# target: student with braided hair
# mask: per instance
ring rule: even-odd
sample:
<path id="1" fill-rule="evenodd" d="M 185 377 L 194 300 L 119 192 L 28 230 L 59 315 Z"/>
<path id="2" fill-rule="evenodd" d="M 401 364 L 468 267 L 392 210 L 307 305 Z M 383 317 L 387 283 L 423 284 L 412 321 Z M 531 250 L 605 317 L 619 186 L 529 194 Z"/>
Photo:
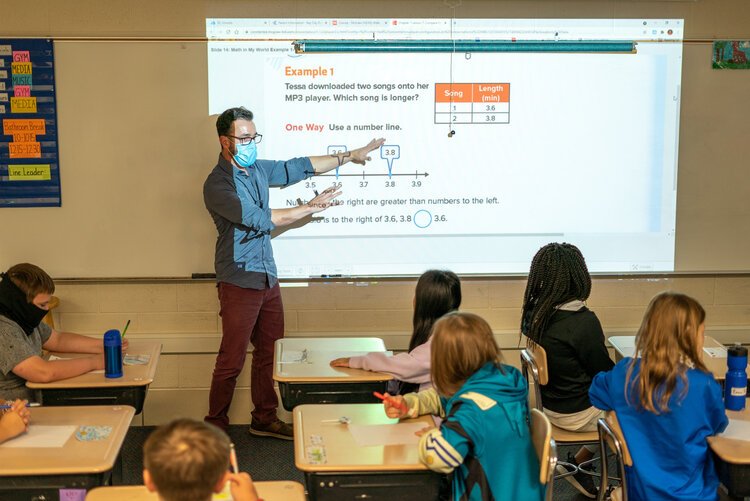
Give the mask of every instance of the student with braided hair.
<path id="1" fill-rule="evenodd" d="M 524 298 L 521 321 L 521 331 L 530 341 L 539 345 L 546 351 L 549 384 L 540 387 L 544 411 L 554 425 L 570 431 L 595 431 L 597 419 L 603 414 L 590 403 L 588 392 L 593 378 L 600 372 L 610 370 L 614 365 L 605 346 L 605 339 L 601 325 L 595 314 L 585 306 L 585 301 L 591 292 L 591 278 L 582 254 L 575 245 L 564 243 L 550 243 L 539 250 L 532 261 Z M 596 493 L 594 483 L 589 475 L 580 473 L 565 478 L 584 495 L 594 499 Z M 570 453 L 568 461 L 577 465 L 592 458 L 595 450 L 594 446 L 584 446 L 574 456 Z M 565 469 L 561 464 L 557 469 Z"/>

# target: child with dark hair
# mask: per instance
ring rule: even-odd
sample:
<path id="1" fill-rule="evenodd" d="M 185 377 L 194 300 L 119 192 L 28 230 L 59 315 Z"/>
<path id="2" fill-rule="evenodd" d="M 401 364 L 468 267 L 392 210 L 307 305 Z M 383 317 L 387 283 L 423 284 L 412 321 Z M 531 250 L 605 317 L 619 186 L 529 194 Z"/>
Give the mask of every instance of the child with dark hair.
<path id="1" fill-rule="evenodd" d="M 596 375 L 590 389 L 591 402 L 600 409 L 615 411 L 633 461 L 633 467 L 626 467 L 628 498 L 632 500 L 674 500 L 713 501 L 717 499 L 719 482 L 706 438 L 723 431 L 728 424 L 720 386 L 703 363 L 705 309 L 695 300 L 683 294 L 665 292 L 654 297 L 648 307 L 636 337 L 635 354 L 620 361 L 611 371 Z"/>
<path id="2" fill-rule="evenodd" d="M 539 250 L 533 258 L 524 297 L 521 321 L 521 331 L 532 342 L 542 347 L 547 354 L 548 384 L 540 387 L 544 412 L 553 424 L 566 430 L 583 432 L 596 430 L 596 422 L 602 415 L 601 411 L 592 406 L 588 394 L 593 377 L 600 372 L 610 370 L 614 364 L 609 357 L 601 324 L 595 314 L 586 307 L 585 301 L 590 295 L 592 282 L 583 256 L 576 246 L 566 243 L 550 243 Z M 595 498 L 596 488 L 590 476 L 582 473 L 565 477 L 575 488 L 588 497 Z M 567 462 L 577 465 L 592 458 L 596 446 L 584 446 L 574 455 L 569 455 Z M 561 464 L 558 469 L 565 470 Z"/>
<path id="3" fill-rule="evenodd" d="M 214 493 L 221 493 L 228 481 L 233 501 L 258 501 L 258 496 L 250 476 L 246 473 L 229 473 L 231 446 L 229 438 L 221 429 L 209 424 L 182 418 L 160 427 L 149 436 L 143 447 L 144 461 L 143 480 L 148 490 L 157 493 L 161 501 L 209 501 Z"/>
<path id="4" fill-rule="evenodd" d="M 425 430 L 419 442 L 419 458 L 429 469 L 445 474 L 451 473 L 451 499 L 475 501 L 492 499 L 522 501 L 538 501 L 544 497 L 544 490 L 539 481 L 539 465 L 531 439 L 528 420 L 527 387 L 520 372 L 516 368 L 501 363 L 502 356 L 490 327 L 481 317 L 471 313 L 451 312 L 434 323 L 432 338 L 432 377 L 434 388 L 402 396 L 388 397 L 384 402 L 386 414 L 394 419 L 426 414 L 439 415 L 444 418 L 439 427 Z"/>
<path id="5" fill-rule="evenodd" d="M 104 368 L 102 340 L 67 332 L 59 332 L 42 322 L 49 309 L 49 303 L 55 288 L 53 280 L 44 270 L 32 264 L 22 263 L 13 266 L 1 275 L 0 288 L 0 345 L 3 349 L 0 353 L 0 397 L 11 399 L 33 399 L 33 392 L 25 386 L 26 381 L 43 383 L 61 380 Z M 93 354 L 89 356 L 65 360 L 48 361 L 42 358 L 42 349 L 58 352 Z M 123 343 L 123 350 L 127 349 L 128 343 L 126 339 Z"/>
<path id="6" fill-rule="evenodd" d="M 433 324 L 445 314 L 458 309 L 461 303 L 461 287 L 459 277 L 451 271 L 435 270 L 427 270 L 418 280 L 413 301 L 413 330 L 410 340 L 408 352 L 390 356 L 376 351 L 363 356 L 339 358 L 331 361 L 330 365 L 334 367 L 347 367 L 387 373 L 398 379 L 389 388 L 389 392 L 403 394 L 430 387 L 430 360 L 431 346 L 430 337 Z"/>

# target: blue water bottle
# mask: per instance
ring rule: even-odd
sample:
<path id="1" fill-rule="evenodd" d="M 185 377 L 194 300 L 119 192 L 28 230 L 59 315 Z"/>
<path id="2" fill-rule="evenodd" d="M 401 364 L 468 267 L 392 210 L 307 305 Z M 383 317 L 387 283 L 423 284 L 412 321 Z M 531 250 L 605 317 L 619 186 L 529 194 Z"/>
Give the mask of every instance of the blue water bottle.
<path id="1" fill-rule="evenodd" d="M 122 340 L 119 330 L 113 329 L 106 332 L 103 339 L 104 347 L 105 369 L 105 378 L 119 378 L 123 376 L 122 355 Z"/>
<path id="2" fill-rule="evenodd" d="M 728 369 L 726 374 L 725 385 L 725 409 L 737 411 L 744 409 L 746 404 L 747 384 L 747 373 L 748 349 L 735 342 L 735 345 L 729 348 L 727 360 Z"/>

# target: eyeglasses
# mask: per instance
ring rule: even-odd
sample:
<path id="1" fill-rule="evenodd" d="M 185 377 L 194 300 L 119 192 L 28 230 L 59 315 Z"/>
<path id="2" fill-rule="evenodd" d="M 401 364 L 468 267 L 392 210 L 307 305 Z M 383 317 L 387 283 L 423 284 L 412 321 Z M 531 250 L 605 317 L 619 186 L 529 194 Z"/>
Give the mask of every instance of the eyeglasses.
<path id="1" fill-rule="evenodd" d="M 257 133 L 253 136 L 241 137 L 232 136 L 231 134 L 226 136 L 236 140 L 242 145 L 247 145 L 253 142 L 257 144 L 261 142 L 263 135 Z"/>

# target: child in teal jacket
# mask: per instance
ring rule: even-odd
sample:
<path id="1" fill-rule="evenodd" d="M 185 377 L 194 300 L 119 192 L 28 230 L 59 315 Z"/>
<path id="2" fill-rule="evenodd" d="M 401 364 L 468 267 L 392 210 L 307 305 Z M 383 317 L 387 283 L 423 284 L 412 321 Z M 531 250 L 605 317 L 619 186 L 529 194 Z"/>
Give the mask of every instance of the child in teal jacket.
<path id="1" fill-rule="evenodd" d="M 387 399 L 384 404 L 389 417 L 407 417 L 433 413 L 444 418 L 439 428 L 433 428 L 423 434 L 419 443 L 420 460 L 431 469 L 444 474 L 452 473 L 452 499 L 473 501 L 511 499 L 521 501 L 538 501 L 544 497 L 544 490 L 539 481 L 539 464 L 531 440 L 529 427 L 526 383 L 518 369 L 499 363 L 501 355 L 489 325 L 475 314 L 454 312 L 444 316 L 433 326 L 431 371 L 434 389 Z"/>

